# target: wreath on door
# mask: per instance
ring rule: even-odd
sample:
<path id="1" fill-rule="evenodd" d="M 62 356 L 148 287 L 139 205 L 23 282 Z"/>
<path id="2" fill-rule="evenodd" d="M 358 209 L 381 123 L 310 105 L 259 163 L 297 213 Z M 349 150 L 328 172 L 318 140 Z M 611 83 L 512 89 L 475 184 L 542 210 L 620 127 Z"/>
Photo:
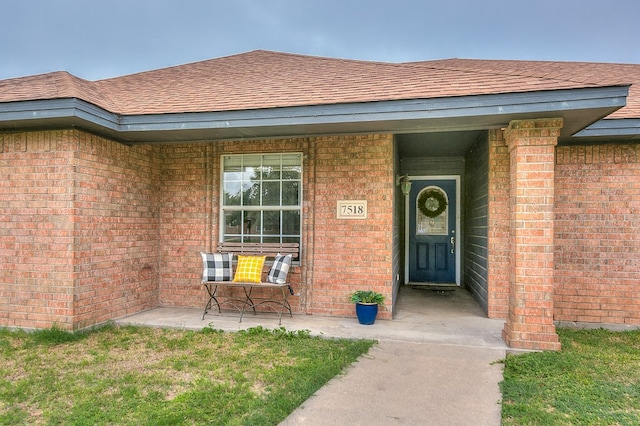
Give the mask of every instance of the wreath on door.
<path id="1" fill-rule="evenodd" d="M 442 214 L 446 210 L 447 206 L 447 201 L 444 195 L 441 191 L 435 190 L 429 190 L 424 192 L 419 196 L 417 206 L 421 213 L 425 216 L 430 218 L 434 218 Z"/>

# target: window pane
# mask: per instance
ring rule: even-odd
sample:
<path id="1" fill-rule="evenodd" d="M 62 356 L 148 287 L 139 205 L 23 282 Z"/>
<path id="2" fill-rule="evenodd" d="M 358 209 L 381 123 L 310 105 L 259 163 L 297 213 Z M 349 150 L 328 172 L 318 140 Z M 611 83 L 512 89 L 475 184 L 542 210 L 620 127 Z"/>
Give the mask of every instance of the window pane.
<path id="1" fill-rule="evenodd" d="M 280 235 L 280 219 L 281 211 L 265 211 L 263 216 L 264 220 L 264 228 L 263 233 L 266 235 Z"/>
<path id="2" fill-rule="evenodd" d="M 280 243 L 280 237 L 266 237 L 266 235 L 263 239 L 263 242 L 266 243 Z"/>
<path id="3" fill-rule="evenodd" d="M 299 198 L 299 182 L 295 181 L 283 181 L 282 183 L 283 187 L 283 191 L 282 198 L 283 196 L 282 205 L 295 206 L 300 205 Z"/>
<path id="4" fill-rule="evenodd" d="M 300 211 L 283 211 L 283 217 L 282 224 L 283 234 L 292 235 L 300 235 Z"/>
<path id="5" fill-rule="evenodd" d="M 242 221 L 242 212 L 238 211 L 226 211 L 224 214 L 225 225 L 224 234 L 227 235 L 240 235 L 242 229 L 241 225 Z"/>
<path id="6" fill-rule="evenodd" d="M 300 244 L 300 238 L 298 237 L 283 237 L 282 240 L 283 243 L 296 243 Z"/>
<path id="7" fill-rule="evenodd" d="M 225 206 L 237 205 L 241 205 L 242 187 L 241 182 L 229 180 L 231 181 L 225 180 L 224 185 L 224 198 L 223 202 Z"/>
<path id="8" fill-rule="evenodd" d="M 240 205 L 241 201 L 241 194 L 243 190 L 242 185 L 242 157 L 237 157 L 228 156 L 224 158 L 224 169 L 223 180 L 224 184 L 223 189 L 223 205 Z"/>
<path id="9" fill-rule="evenodd" d="M 263 155 L 262 172 L 262 180 L 280 180 L 281 162 L 281 155 Z"/>
<path id="10" fill-rule="evenodd" d="M 288 180 L 301 179 L 301 158 L 300 154 L 290 154 L 282 156 L 282 178 Z"/>
<path id="11" fill-rule="evenodd" d="M 247 190 L 244 191 L 243 198 L 243 205 L 248 206 L 260 206 L 260 186 L 261 186 L 259 182 L 255 182 L 249 186 Z"/>
<path id="12" fill-rule="evenodd" d="M 252 154 L 250 155 L 243 155 L 241 156 L 242 160 L 242 163 L 245 169 L 245 172 L 249 168 L 250 168 L 254 169 L 259 167 L 262 163 L 262 155 Z"/>
<path id="13" fill-rule="evenodd" d="M 257 155 L 248 155 L 243 157 L 242 167 L 243 175 L 243 180 L 247 181 L 252 180 L 257 180 L 261 179 L 260 171 L 261 161 L 261 156 Z"/>
<path id="14" fill-rule="evenodd" d="M 261 219 L 260 221 L 261 212 L 257 211 L 243 211 L 243 235 L 252 235 L 260 234 L 261 226 Z"/>
<path id="15" fill-rule="evenodd" d="M 262 206 L 280 206 L 280 182 L 263 182 L 262 189 Z"/>
<path id="16" fill-rule="evenodd" d="M 227 173 L 235 172 L 239 174 L 242 170 L 242 156 L 225 156 L 224 159 L 224 166 L 225 178 L 227 177 Z"/>

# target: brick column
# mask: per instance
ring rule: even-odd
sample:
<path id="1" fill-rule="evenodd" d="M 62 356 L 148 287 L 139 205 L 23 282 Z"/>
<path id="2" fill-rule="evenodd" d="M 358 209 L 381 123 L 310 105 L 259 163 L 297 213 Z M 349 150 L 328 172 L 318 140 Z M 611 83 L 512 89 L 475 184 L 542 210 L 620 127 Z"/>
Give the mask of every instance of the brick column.
<path id="1" fill-rule="evenodd" d="M 491 129 L 489 133 L 489 165 L 488 188 L 488 259 L 487 282 L 488 286 L 487 297 L 487 314 L 489 318 L 506 318 L 509 310 L 510 274 L 510 251 L 509 247 L 510 227 L 510 219 L 509 190 L 510 186 L 509 163 L 509 150 L 504 138 L 503 131 L 499 129 Z"/>
<path id="2" fill-rule="evenodd" d="M 505 139 L 509 148 L 510 166 L 510 279 L 509 310 L 503 333 L 504 340 L 512 348 L 539 350 L 560 350 L 560 344 L 553 321 L 554 263 L 554 169 L 555 147 L 563 123 L 563 119 L 513 120 L 505 132 Z"/>

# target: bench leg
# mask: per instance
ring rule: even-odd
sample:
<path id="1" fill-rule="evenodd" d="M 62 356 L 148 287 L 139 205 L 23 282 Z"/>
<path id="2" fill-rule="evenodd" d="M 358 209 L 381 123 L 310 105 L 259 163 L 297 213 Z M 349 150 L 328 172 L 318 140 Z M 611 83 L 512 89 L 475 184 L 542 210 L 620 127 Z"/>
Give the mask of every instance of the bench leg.
<path id="1" fill-rule="evenodd" d="M 291 318 L 292 316 L 292 310 L 290 305 L 288 301 L 288 293 L 292 292 L 291 286 L 287 286 L 286 288 L 284 287 L 281 288 L 282 294 L 282 302 L 281 304 L 282 308 L 279 313 L 279 325 L 281 325 L 281 320 L 284 309 L 287 309 L 290 315 Z"/>
<path id="2" fill-rule="evenodd" d="M 209 300 L 205 306 L 203 315 L 202 320 L 204 320 L 205 316 L 213 305 L 214 300 L 216 305 L 218 308 L 220 314 L 221 312 L 220 304 L 216 297 L 217 286 L 209 283 L 203 283 L 204 286 L 209 296 Z"/>
<path id="3" fill-rule="evenodd" d="M 248 308 L 252 308 L 254 315 L 258 314 L 257 313 L 256 310 L 256 306 L 251 297 L 251 295 L 253 287 L 249 287 L 247 291 L 247 287 L 242 287 L 244 291 L 245 295 L 245 300 L 243 305 L 240 311 L 240 318 L 239 322 L 242 322 L 242 319 L 244 314 L 247 309 Z"/>
<path id="4" fill-rule="evenodd" d="M 245 306 L 250 307 L 254 310 L 253 311 L 254 315 L 258 314 L 256 313 L 255 304 L 251 297 L 253 287 L 249 287 L 249 288 L 248 292 L 246 287 L 243 287 L 244 292 L 246 297 L 245 302 Z"/>

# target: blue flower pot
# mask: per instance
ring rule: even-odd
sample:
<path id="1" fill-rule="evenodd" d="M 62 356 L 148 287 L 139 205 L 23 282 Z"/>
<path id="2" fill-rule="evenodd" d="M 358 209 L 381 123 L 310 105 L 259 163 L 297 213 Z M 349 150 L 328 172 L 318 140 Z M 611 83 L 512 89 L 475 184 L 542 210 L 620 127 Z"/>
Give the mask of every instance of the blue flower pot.
<path id="1" fill-rule="evenodd" d="M 359 323 L 365 325 L 369 325 L 374 324 L 377 315 L 378 309 L 378 303 L 370 304 L 356 303 L 356 313 Z"/>

